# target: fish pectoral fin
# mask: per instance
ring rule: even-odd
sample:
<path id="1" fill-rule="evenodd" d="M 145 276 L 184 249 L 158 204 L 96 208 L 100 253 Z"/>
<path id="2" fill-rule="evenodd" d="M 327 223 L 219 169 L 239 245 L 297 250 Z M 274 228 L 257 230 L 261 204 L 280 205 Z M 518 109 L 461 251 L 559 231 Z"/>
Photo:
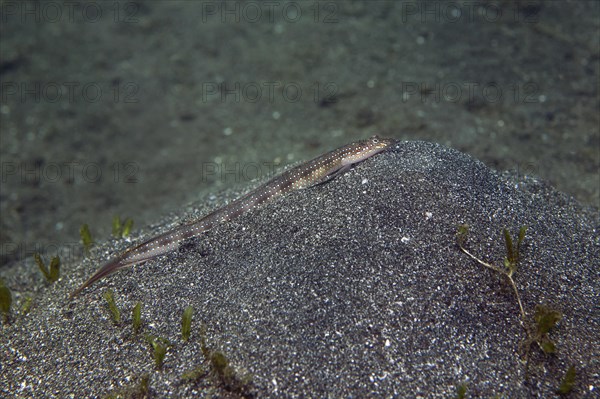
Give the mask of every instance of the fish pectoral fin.
<path id="1" fill-rule="evenodd" d="M 327 183 L 342 174 L 349 170 L 351 168 L 352 164 L 347 164 L 338 169 L 331 173 L 323 177 L 310 186 L 311 187 L 317 186 L 320 185 Z"/>

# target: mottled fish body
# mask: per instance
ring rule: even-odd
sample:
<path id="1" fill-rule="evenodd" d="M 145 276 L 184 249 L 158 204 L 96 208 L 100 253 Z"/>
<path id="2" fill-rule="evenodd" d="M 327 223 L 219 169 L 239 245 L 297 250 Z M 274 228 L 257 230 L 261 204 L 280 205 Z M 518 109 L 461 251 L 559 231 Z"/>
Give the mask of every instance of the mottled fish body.
<path id="1" fill-rule="evenodd" d="M 144 262 L 178 249 L 183 241 L 196 237 L 218 225 L 231 220 L 257 207 L 289 192 L 305 188 L 328 181 L 338 175 L 348 170 L 351 166 L 383 151 L 392 145 L 395 141 L 391 139 L 385 139 L 374 136 L 369 139 L 355 142 L 339 148 L 281 173 L 277 176 L 243 196 L 218 209 L 197 221 L 183 225 L 130 248 L 120 255 L 103 266 L 70 296 L 73 297 L 98 280 L 122 268 Z"/>

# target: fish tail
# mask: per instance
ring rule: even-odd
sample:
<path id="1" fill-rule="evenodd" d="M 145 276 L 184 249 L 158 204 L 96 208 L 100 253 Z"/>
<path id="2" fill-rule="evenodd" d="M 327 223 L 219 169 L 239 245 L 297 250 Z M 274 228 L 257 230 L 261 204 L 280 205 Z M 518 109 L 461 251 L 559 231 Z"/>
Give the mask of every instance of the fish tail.
<path id="1" fill-rule="evenodd" d="M 138 262 L 128 262 L 120 256 L 107 263 L 99 269 L 84 283 L 71 294 L 69 298 L 71 299 L 78 295 L 82 291 L 100 279 L 117 271 L 125 267 L 133 265 Z"/>

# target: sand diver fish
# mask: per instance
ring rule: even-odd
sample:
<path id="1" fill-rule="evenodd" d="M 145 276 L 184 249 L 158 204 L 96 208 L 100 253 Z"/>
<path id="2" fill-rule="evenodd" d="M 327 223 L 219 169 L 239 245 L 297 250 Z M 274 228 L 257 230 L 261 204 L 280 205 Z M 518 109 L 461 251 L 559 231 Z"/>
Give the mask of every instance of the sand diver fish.
<path id="1" fill-rule="evenodd" d="M 357 141 L 336 149 L 281 173 L 252 191 L 196 221 L 185 224 L 130 248 L 100 268 L 70 296 L 72 298 L 98 280 L 123 268 L 147 261 L 177 249 L 183 241 L 196 237 L 217 225 L 231 220 L 255 208 L 289 192 L 313 186 L 326 182 L 347 171 L 351 166 L 375 155 L 387 149 L 397 141 L 372 135 L 370 139 Z"/>

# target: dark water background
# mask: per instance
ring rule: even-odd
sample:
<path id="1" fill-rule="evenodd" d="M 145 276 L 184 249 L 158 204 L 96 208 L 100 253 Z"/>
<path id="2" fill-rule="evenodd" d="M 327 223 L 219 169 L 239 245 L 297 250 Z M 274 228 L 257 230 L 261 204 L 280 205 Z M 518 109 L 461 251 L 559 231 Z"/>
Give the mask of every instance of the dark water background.
<path id="1" fill-rule="evenodd" d="M 582 202 L 598 208 L 600 199 L 599 64 L 600 8 L 598 1 L 470 1 L 466 2 L 418 1 L 304 1 L 240 2 L 188 1 L 108 2 L 1 1 L 0 44 L 0 152 L 2 168 L 0 200 L 1 265 L 9 264 L 39 251 L 51 255 L 60 247 L 80 251 L 78 227 L 87 222 L 96 241 L 109 239 L 113 214 L 134 218 L 137 228 L 166 219 L 170 212 L 181 212 L 189 202 L 209 199 L 211 193 L 231 188 L 242 192 L 250 179 L 264 177 L 285 164 L 306 160 L 344 144 L 374 134 L 400 139 L 433 141 L 468 152 L 494 168 L 542 178 Z"/>

